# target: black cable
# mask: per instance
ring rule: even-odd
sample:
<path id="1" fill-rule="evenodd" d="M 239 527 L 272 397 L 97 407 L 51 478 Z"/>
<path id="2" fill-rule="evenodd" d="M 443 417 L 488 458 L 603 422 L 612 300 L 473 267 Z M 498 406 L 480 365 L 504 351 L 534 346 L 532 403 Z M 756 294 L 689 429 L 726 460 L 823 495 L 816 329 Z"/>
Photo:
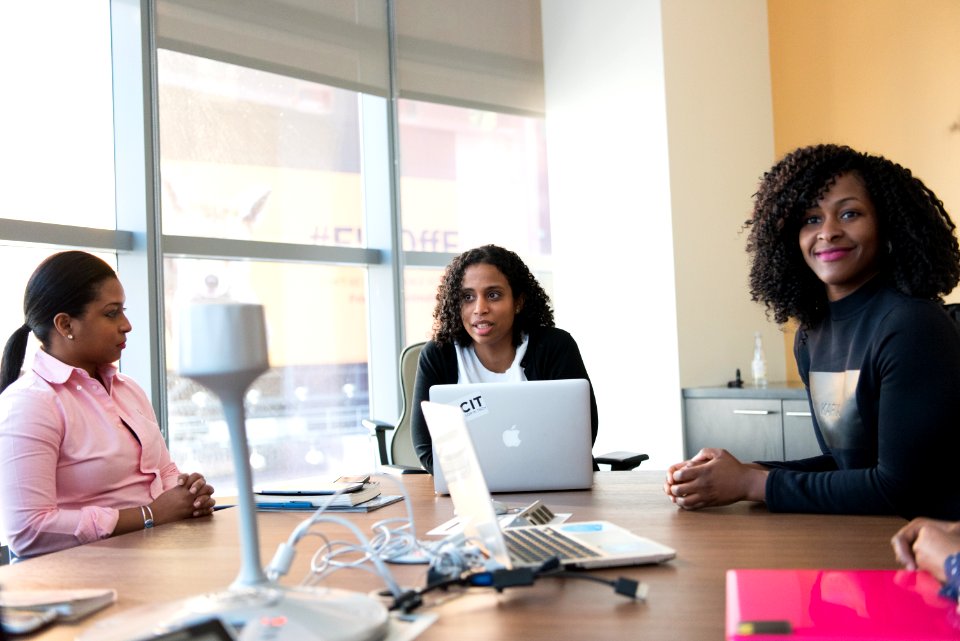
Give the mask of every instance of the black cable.
<path id="1" fill-rule="evenodd" d="M 500 592 L 509 587 L 526 586 L 533 585 L 536 579 L 553 577 L 589 580 L 612 587 L 616 593 L 635 600 L 640 586 L 638 581 L 622 577 L 612 580 L 580 572 L 564 570 L 557 557 L 552 557 L 536 568 L 525 567 L 476 572 L 458 577 L 437 581 L 429 584 L 418 590 L 410 590 L 395 598 L 390 610 L 401 610 L 407 614 L 423 604 L 423 594 L 439 589 L 446 589 L 453 586 L 484 587 L 491 587 Z"/>
<path id="2" fill-rule="evenodd" d="M 638 581 L 624 577 L 619 577 L 615 580 L 611 580 L 584 573 L 571 571 L 565 571 L 561 570 L 542 575 L 548 577 L 572 578 L 592 581 L 604 584 L 613 588 L 615 592 L 629 598 L 636 599 L 638 590 L 640 585 Z"/>

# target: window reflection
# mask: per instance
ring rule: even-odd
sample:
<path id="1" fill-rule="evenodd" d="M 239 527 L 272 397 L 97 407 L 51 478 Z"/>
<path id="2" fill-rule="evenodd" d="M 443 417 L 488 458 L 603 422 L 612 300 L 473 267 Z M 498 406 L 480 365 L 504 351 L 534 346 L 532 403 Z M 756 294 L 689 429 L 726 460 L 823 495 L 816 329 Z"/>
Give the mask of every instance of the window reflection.
<path id="1" fill-rule="evenodd" d="M 545 151 L 544 123 L 542 119 L 402 99 L 398 105 L 400 131 L 401 189 L 404 250 L 457 253 L 475 246 L 492 242 L 507 247 L 528 259 L 550 255 L 551 249 Z"/>
<path id="2" fill-rule="evenodd" d="M 163 233 L 170 235 L 198 236 L 247 240 L 360 247 L 364 245 L 360 168 L 358 93 L 165 50 L 158 51 L 158 64 Z"/>
<path id="3" fill-rule="evenodd" d="M 175 52 L 158 51 L 162 223 L 164 234 L 239 240 L 362 247 L 364 243 L 360 165 L 358 93 Z M 228 434 L 218 399 L 196 383 L 176 375 L 179 336 L 177 310 L 192 300 L 253 302 L 265 305 L 271 369 L 252 384 L 246 395 L 247 429 L 255 481 L 317 476 L 332 479 L 341 474 L 368 471 L 373 465 L 373 448 L 359 421 L 368 415 L 366 270 L 359 268 L 254 261 L 169 258 L 164 260 L 170 450 L 181 469 L 200 470 L 219 488 L 230 488 L 234 482 Z"/>
<path id="4" fill-rule="evenodd" d="M 165 260 L 167 353 L 170 450 L 181 469 L 200 470 L 219 488 L 234 485 L 228 433 L 218 398 L 200 385 L 176 374 L 179 349 L 179 310 L 195 300 L 254 302 L 265 306 L 271 369 L 256 380 L 246 392 L 247 432 L 256 482 L 315 476 L 331 479 L 343 474 L 370 470 L 373 464 L 373 449 L 360 421 L 368 416 L 369 395 L 367 375 L 365 269 L 357 268 L 248 261 L 169 259 Z"/>

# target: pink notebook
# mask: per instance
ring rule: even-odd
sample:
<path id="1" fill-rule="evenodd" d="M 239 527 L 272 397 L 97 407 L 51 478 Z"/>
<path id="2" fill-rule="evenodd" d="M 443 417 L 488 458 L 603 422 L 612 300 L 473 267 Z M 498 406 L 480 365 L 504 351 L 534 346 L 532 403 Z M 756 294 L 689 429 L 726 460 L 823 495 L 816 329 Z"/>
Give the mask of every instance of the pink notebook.
<path id="1" fill-rule="evenodd" d="M 794 570 L 745 569 L 728 571 L 726 577 L 726 640 L 731 641 L 781 641 L 785 639 L 815 639 L 819 641 L 908 639 L 918 641 L 949 639 L 960 640 L 960 618 L 956 602 L 938 595 L 940 585 L 932 576 L 921 572 L 886 570 Z"/>

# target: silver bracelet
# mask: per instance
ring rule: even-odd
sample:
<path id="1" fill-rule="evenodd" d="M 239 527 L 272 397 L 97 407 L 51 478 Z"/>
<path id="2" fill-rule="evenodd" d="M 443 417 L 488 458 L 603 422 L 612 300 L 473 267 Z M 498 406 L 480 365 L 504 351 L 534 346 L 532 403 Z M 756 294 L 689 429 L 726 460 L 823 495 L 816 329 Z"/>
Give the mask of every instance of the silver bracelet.
<path id="1" fill-rule="evenodd" d="M 145 505 L 140 507 L 143 518 L 144 525 L 144 529 L 148 529 L 154 527 L 154 520 L 152 510 L 149 505 Z"/>

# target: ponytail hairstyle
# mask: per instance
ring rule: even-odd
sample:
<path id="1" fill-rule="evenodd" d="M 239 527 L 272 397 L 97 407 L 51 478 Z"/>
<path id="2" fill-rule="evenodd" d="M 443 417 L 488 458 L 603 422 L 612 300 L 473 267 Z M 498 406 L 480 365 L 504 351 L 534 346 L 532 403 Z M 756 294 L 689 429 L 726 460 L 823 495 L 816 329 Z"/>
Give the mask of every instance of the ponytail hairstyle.
<path id="1" fill-rule="evenodd" d="M 48 346 L 54 318 L 57 314 L 64 313 L 74 317 L 81 316 L 88 305 L 96 298 L 101 284 L 108 279 L 117 277 L 112 267 L 100 258 L 81 251 L 65 251 L 50 256 L 41 263 L 30 277 L 24 293 L 24 324 L 12 334 L 5 345 L 0 366 L 0 394 L 19 377 L 23 365 L 28 337 L 31 330 L 44 347 Z"/>

